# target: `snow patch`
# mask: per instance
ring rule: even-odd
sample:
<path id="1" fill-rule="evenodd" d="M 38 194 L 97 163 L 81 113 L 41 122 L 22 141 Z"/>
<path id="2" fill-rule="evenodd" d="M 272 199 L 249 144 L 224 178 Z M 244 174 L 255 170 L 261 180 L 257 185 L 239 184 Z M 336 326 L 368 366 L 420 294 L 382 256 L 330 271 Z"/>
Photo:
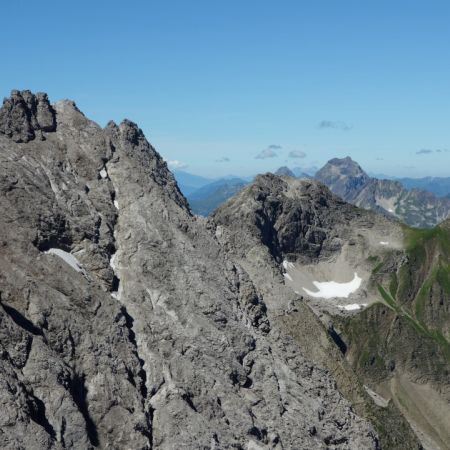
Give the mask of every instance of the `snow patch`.
<path id="1" fill-rule="evenodd" d="M 291 276 L 287 273 L 285 273 L 283 274 L 285 278 L 292 282 L 293 280 Z"/>
<path id="2" fill-rule="evenodd" d="M 295 265 L 293 263 L 289 262 L 286 260 L 284 260 L 282 264 L 284 269 L 287 270 L 287 269 L 291 269 L 295 268 Z"/>
<path id="3" fill-rule="evenodd" d="M 358 310 L 367 306 L 367 304 L 358 304 L 354 303 L 356 304 L 341 305 L 337 305 L 338 307 L 338 308 L 350 311 Z"/>
<path id="4" fill-rule="evenodd" d="M 393 213 L 394 213 L 394 210 L 390 208 L 389 207 L 388 212 Z"/>
<path id="5" fill-rule="evenodd" d="M 340 283 L 332 281 L 330 282 L 320 282 L 314 281 L 313 283 L 318 290 L 317 292 L 313 292 L 305 288 L 302 288 L 306 293 L 312 297 L 317 298 L 323 298 L 327 299 L 336 298 L 347 298 L 361 286 L 362 278 L 359 277 L 355 271 L 354 278 L 350 282 L 344 283 Z"/>
<path id="6" fill-rule="evenodd" d="M 83 268 L 79 262 L 72 254 L 57 248 L 52 248 L 47 251 L 45 251 L 45 254 L 52 254 L 57 256 L 60 258 L 75 270 L 78 272 L 84 272 Z"/>
<path id="7" fill-rule="evenodd" d="M 389 245 L 389 242 L 385 241 L 380 241 L 380 243 L 379 241 L 380 245 L 386 246 Z"/>
<path id="8" fill-rule="evenodd" d="M 117 200 L 113 200 L 115 201 L 113 202 L 115 207 L 116 207 L 117 210 L 119 210 L 119 205 Z"/>
<path id="9" fill-rule="evenodd" d="M 115 259 L 117 255 L 115 252 L 111 257 L 109 263 L 110 267 L 115 271 L 116 267 L 115 263 Z"/>
<path id="10" fill-rule="evenodd" d="M 108 178 L 107 177 L 108 175 L 106 169 L 104 168 L 99 172 L 102 179 Z"/>

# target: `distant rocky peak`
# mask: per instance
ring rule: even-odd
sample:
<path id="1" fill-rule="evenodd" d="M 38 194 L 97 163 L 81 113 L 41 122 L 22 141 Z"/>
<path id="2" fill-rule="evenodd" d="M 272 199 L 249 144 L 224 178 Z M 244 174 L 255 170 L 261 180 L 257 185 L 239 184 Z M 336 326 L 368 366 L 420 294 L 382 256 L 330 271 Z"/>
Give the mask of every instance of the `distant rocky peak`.
<path id="1" fill-rule="evenodd" d="M 0 109 L 0 133 L 7 136 L 16 142 L 28 142 L 38 137 L 44 139 L 42 132 L 52 132 L 56 130 L 56 116 L 55 111 L 48 101 L 47 93 L 38 93 L 34 94 L 28 90 L 19 91 L 14 89 L 9 97 L 4 99 L 3 105 Z"/>
<path id="2" fill-rule="evenodd" d="M 286 166 L 281 166 L 275 173 L 275 175 L 282 176 L 286 176 L 295 177 L 295 175 L 292 171 L 291 169 L 290 169 Z"/>
<path id="3" fill-rule="evenodd" d="M 352 159 L 352 158 L 348 156 L 344 158 L 334 158 L 328 161 L 328 163 L 318 172 L 321 172 L 327 169 L 337 171 L 343 175 L 355 177 L 360 177 L 369 179 L 369 177 L 366 173 L 357 162 Z"/>

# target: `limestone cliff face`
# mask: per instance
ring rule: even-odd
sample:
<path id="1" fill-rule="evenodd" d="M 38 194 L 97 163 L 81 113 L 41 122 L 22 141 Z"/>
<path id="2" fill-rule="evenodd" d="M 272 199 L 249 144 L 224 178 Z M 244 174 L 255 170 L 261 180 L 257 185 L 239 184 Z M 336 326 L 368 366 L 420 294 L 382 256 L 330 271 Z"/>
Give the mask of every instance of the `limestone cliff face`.
<path id="1" fill-rule="evenodd" d="M 247 271 L 224 250 L 210 223 L 193 216 L 166 165 L 133 122 L 110 123 L 103 129 L 85 117 L 70 100 L 49 104 L 46 95 L 15 91 L 0 110 L 0 390 L 0 447 L 7 449 L 93 448 L 174 449 L 220 448 L 269 449 L 307 448 L 378 449 L 378 440 L 371 424 L 358 416 L 338 390 L 330 372 L 309 359 L 299 343 L 286 334 L 276 321 L 271 322 L 271 313 Z"/>

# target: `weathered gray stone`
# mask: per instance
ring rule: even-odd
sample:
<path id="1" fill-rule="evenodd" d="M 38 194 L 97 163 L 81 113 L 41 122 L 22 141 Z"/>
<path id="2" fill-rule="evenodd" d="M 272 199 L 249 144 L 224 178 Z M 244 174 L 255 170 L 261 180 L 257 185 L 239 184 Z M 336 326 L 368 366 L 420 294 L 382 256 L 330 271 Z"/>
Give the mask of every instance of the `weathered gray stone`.
<path id="1" fill-rule="evenodd" d="M 34 139 L 38 133 L 42 140 L 42 131 L 47 132 L 54 132 L 56 127 L 55 113 L 48 100 L 47 94 L 41 93 L 33 94 L 27 90 L 21 91 L 13 90 L 10 97 L 4 99 L 2 108 L 0 108 L 0 133 L 4 134 L 12 139 L 16 142 L 28 142 Z"/>
<path id="2" fill-rule="evenodd" d="M 166 165 L 135 124 L 127 120 L 118 125 L 110 122 L 105 129 L 86 119 L 70 100 L 54 104 L 56 127 L 52 123 L 45 96 L 14 93 L 1 110 L 0 159 L 0 339 L 0 448 L 66 448 L 171 449 L 224 448 L 267 449 L 311 448 L 376 449 L 379 443 L 371 425 L 355 413 L 350 403 L 339 393 L 330 372 L 308 361 L 297 343 L 271 322 L 263 298 L 246 270 L 226 254 L 207 221 L 193 216 Z M 72 266 L 56 254 L 46 253 L 54 247 L 71 254 L 78 262 Z M 45 131 L 45 141 L 32 138 L 36 130 Z"/>

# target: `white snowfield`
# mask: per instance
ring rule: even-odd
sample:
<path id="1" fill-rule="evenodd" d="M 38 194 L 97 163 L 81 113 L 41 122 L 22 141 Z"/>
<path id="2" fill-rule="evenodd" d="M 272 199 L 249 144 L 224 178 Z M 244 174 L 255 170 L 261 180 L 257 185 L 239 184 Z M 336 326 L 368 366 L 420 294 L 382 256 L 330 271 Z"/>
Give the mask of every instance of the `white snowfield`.
<path id="1" fill-rule="evenodd" d="M 106 169 L 104 168 L 99 172 L 101 177 L 101 178 L 105 179 L 107 176 L 108 175 Z"/>
<path id="2" fill-rule="evenodd" d="M 72 255 L 72 254 L 60 249 L 56 248 L 52 248 L 47 251 L 44 252 L 47 254 L 52 254 L 57 256 L 60 258 L 75 270 L 78 272 L 84 272 L 82 267 L 78 260 Z"/>
<path id="3" fill-rule="evenodd" d="M 379 241 L 380 245 L 386 246 L 389 245 L 389 242 L 385 241 L 380 241 L 380 243 Z"/>
<path id="4" fill-rule="evenodd" d="M 368 305 L 366 303 L 360 304 L 353 303 L 355 304 L 342 305 L 338 305 L 339 308 L 344 310 L 351 311 L 358 310 L 367 306 Z"/>
<path id="5" fill-rule="evenodd" d="M 119 209 L 119 205 L 117 200 L 113 200 L 115 201 L 113 202 L 115 207 L 116 207 L 117 211 Z"/>
<path id="6" fill-rule="evenodd" d="M 287 273 L 282 274 L 284 275 L 284 277 L 290 281 L 293 281 L 292 277 Z"/>
<path id="7" fill-rule="evenodd" d="M 287 270 L 287 269 L 291 269 L 295 268 L 295 265 L 293 263 L 289 262 L 286 260 L 284 260 L 282 264 L 284 269 Z"/>
<path id="8" fill-rule="evenodd" d="M 333 281 L 329 282 L 321 282 L 313 281 L 313 283 L 319 291 L 315 292 L 311 291 L 305 288 L 302 288 L 306 293 L 312 297 L 317 298 L 331 299 L 332 298 L 347 298 L 361 286 L 362 280 L 355 271 L 354 278 L 350 282 L 344 283 L 338 283 Z"/>

